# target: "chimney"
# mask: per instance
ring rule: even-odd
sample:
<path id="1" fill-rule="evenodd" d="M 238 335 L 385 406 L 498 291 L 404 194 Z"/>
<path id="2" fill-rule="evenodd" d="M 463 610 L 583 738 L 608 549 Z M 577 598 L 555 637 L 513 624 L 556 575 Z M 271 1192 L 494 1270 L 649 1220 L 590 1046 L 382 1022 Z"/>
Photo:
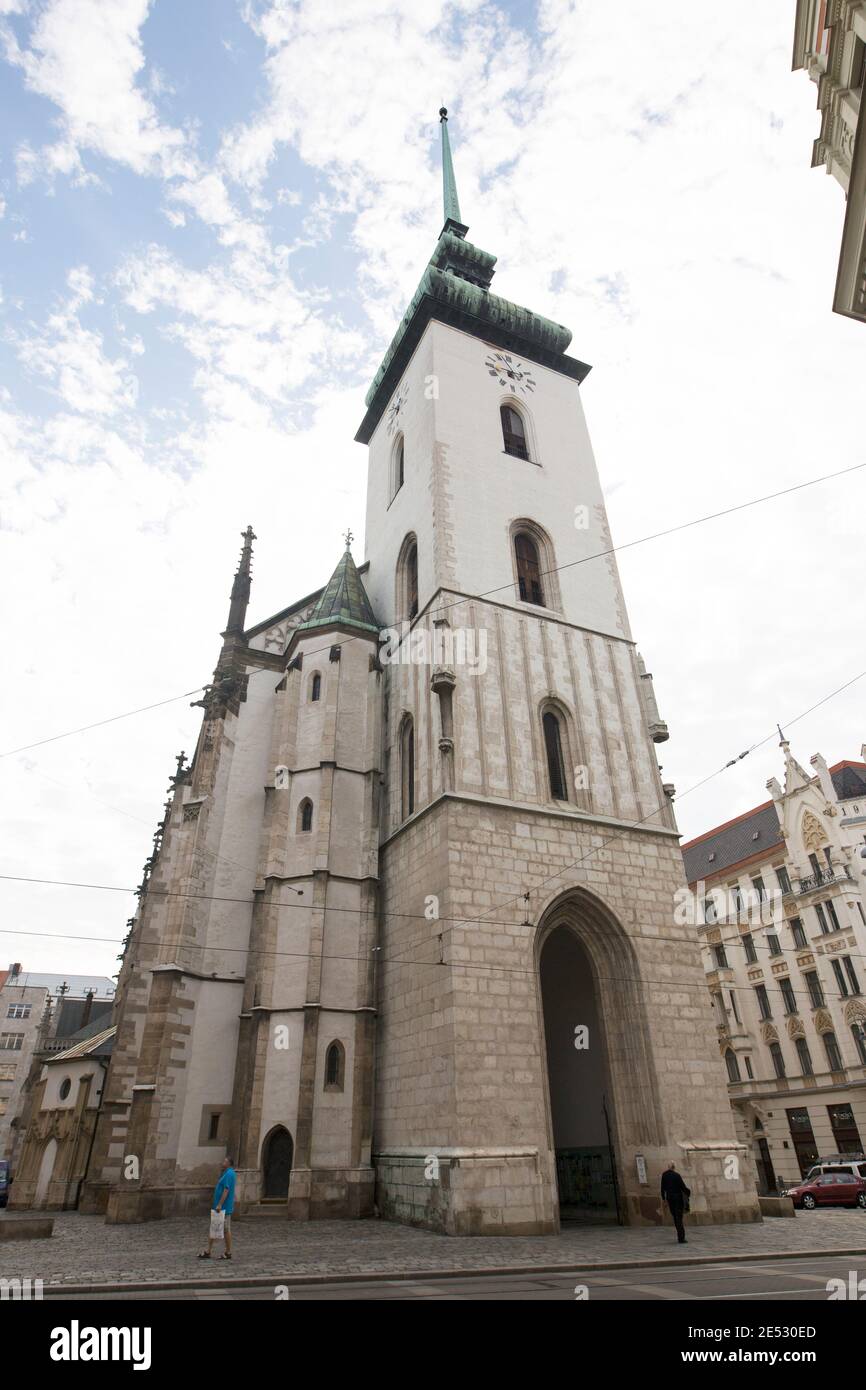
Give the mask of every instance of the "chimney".
<path id="1" fill-rule="evenodd" d="M 9 969 L 10 983 L 12 978 L 19 976 L 21 972 L 21 963 L 11 963 Z"/>
<path id="2" fill-rule="evenodd" d="M 92 989 L 87 992 L 80 1028 L 84 1026 L 89 1022 L 92 1010 L 93 994 Z"/>

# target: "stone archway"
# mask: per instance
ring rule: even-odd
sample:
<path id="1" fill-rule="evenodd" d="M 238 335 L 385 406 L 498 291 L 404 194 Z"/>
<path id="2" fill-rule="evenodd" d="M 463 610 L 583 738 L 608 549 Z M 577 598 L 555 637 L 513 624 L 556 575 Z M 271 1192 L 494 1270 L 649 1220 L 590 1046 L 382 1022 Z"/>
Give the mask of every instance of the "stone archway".
<path id="1" fill-rule="evenodd" d="M 636 952 L 623 928 L 606 906 L 585 890 L 577 889 L 562 895 L 543 913 L 536 939 L 540 1013 L 543 1031 L 550 1141 L 554 1156 L 561 1218 L 601 1221 L 628 1220 L 627 1204 L 624 1199 L 623 1164 L 644 1148 L 652 1151 L 661 1143 L 661 1110 Z M 657 1201 L 649 1195 L 643 1219 L 657 1220 Z"/>
<path id="2" fill-rule="evenodd" d="M 284 1126 L 275 1126 L 266 1137 L 262 1149 L 263 1198 L 273 1200 L 287 1199 L 293 1158 L 294 1144 L 289 1132 Z"/>

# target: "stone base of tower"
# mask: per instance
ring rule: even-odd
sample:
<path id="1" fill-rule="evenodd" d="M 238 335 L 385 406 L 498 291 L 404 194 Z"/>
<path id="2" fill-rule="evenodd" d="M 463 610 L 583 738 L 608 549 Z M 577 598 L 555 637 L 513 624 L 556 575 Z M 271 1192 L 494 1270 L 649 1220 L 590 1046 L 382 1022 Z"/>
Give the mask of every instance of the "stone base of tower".
<path id="1" fill-rule="evenodd" d="M 558 1219 L 548 1180 L 542 1174 L 537 1150 L 525 1148 L 462 1149 L 416 1149 L 392 1150 L 376 1155 L 376 1206 L 381 1217 L 454 1235 L 542 1235 L 556 1232 Z"/>

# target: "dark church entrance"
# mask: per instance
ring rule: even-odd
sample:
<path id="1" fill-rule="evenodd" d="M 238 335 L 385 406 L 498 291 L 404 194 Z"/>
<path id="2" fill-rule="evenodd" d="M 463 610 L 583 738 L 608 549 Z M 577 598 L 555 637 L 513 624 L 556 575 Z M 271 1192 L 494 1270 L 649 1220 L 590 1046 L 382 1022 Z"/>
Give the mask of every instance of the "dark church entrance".
<path id="1" fill-rule="evenodd" d="M 562 1221 L 615 1222 L 619 1219 L 610 1127 L 606 1060 L 592 971 L 585 949 L 575 933 L 567 926 L 558 926 L 548 937 L 541 950 L 540 973 L 560 1214 Z"/>
<path id="2" fill-rule="evenodd" d="M 275 1200 L 288 1198 L 289 1182 L 293 1157 L 293 1140 L 288 1131 L 279 1125 L 268 1134 L 263 1148 L 264 1198 Z"/>

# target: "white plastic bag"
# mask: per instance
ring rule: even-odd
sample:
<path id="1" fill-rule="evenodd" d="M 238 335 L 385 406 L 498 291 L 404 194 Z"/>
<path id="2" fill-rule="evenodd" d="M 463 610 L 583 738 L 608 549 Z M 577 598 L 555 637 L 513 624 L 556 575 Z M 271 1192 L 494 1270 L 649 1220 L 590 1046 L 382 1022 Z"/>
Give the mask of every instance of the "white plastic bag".
<path id="1" fill-rule="evenodd" d="M 213 1240 L 220 1240 L 224 1239 L 225 1224 L 225 1211 L 212 1209 L 210 1217 L 210 1238 Z"/>

